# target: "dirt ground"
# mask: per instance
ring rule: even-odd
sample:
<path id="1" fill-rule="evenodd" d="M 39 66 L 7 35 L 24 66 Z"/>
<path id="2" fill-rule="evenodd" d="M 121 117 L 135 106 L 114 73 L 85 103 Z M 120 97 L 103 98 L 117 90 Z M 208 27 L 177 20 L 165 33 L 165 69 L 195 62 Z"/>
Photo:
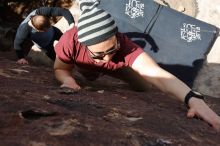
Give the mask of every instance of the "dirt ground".
<path id="1" fill-rule="evenodd" d="M 201 120 L 193 119 L 187 119 L 186 115 L 187 109 L 180 103 L 171 99 L 166 95 L 156 89 L 152 88 L 145 92 L 137 92 L 132 90 L 128 84 L 116 79 L 106 76 L 104 76 L 93 82 L 88 82 L 78 75 L 76 77 L 82 86 L 82 91 L 76 93 L 66 90 L 60 90 L 59 83 L 55 80 L 52 67 L 47 67 L 33 64 L 22 66 L 15 63 L 15 56 L 14 52 L 0 52 L 0 96 L 1 100 L 0 105 L 0 146 L 196 146 L 200 145 L 209 146 L 220 146 L 220 135 L 215 132 L 212 128 Z M 220 115 L 220 99 L 207 97 L 207 101 L 216 112 Z"/>

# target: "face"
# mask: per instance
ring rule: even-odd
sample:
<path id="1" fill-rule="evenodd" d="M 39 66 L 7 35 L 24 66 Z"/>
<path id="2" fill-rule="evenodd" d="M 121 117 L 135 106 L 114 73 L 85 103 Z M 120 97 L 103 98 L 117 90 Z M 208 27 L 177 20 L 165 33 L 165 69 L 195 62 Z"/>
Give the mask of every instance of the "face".
<path id="1" fill-rule="evenodd" d="M 105 41 L 98 44 L 97 44 L 90 46 L 87 47 L 89 52 L 90 52 L 91 57 L 97 62 L 109 62 L 120 47 L 120 45 L 117 41 L 116 36 L 114 36 L 109 39 Z"/>

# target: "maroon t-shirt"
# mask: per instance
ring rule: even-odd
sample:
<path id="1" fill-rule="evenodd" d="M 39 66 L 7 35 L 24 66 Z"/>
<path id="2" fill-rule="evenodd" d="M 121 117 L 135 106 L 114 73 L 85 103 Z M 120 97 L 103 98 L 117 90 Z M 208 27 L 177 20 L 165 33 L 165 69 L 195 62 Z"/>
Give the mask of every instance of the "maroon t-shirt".
<path id="1" fill-rule="evenodd" d="M 139 46 L 135 44 L 124 35 L 121 33 L 117 33 L 117 39 L 120 43 L 120 48 L 114 55 L 111 61 L 107 62 L 95 62 L 91 57 L 90 53 L 86 48 L 86 46 L 85 46 L 78 41 L 77 28 L 75 27 L 64 33 L 55 47 L 55 51 L 58 58 L 65 63 L 69 64 L 73 64 L 88 70 L 99 72 L 106 72 L 115 70 L 124 67 L 131 67 L 134 61 L 143 51 L 143 49 L 139 47 Z"/>

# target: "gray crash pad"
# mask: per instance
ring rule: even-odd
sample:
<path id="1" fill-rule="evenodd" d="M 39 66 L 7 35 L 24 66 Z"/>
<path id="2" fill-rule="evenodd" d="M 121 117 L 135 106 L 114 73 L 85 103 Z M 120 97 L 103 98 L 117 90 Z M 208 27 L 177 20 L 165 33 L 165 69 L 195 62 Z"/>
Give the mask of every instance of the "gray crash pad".
<path id="1" fill-rule="evenodd" d="M 99 7 L 107 11 L 112 15 L 116 22 L 120 32 L 124 33 L 136 43 L 140 46 L 153 58 L 154 58 L 159 65 L 176 76 L 190 86 L 192 86 L 194 80 L 206 57 L 217 37 L 219 30 L 216 26 L 201 21 L 172 9 L 159 4 L 151 0 L 101 0 Z"/>

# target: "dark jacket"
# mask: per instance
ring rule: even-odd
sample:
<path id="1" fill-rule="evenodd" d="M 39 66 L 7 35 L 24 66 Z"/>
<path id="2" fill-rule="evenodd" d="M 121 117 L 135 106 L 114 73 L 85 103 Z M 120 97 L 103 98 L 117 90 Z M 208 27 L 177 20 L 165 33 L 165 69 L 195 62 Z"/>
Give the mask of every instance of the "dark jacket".
<path id="1" fill-rule="evenodd" d="M 14 47 L 16 51 L 16 53 L 19 59 L 24 58 L 24 51 L 22 47 L 22 45 L 25 41 L 27 39 L 31 39 L 39 48 L 43 49 L 47 48 L 47 46 L 53 42 L 56 37 L 54 37 L 55 33 L 54 27 L 52 27 L 46 32 L 38 32 L 30 26 L 29 27 L 28 23 L 30 20 L 31 16 L 38 15 L 42 15 L 50 17 L 53 16 L 64 16 L 66 20 L 67 20 L 69 24 L 74 23 L 74 19 L 72 15 L 68 9 L 56 7 L 41 7 L 31 12 L 27 17 L 19 26 L 17 30 L 17 31 L 14 42 Z"/>

